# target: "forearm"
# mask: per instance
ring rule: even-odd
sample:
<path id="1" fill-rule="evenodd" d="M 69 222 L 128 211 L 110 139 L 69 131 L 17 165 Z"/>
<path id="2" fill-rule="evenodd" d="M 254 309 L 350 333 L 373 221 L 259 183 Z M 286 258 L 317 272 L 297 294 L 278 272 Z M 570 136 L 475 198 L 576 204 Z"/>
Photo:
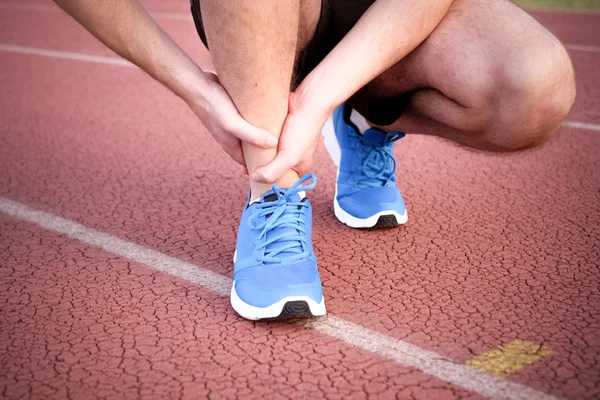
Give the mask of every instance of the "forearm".
<path id="1" fill-rule="evenodd" d="M 73 0 L 55 0 L 56 3 L 74 18 L 97 38 L 118 54 L 141 68 L 158 81 L 185 100 L 197 94 L 207 83 L 207 78 L 195 63 L 154 21 L 136 0 L 103 0 L 99 1 Z"/>
<path id="2" fill-rule="evenodd" d="M 297 90 L 293 100 L 297 108 L 310 103 L 328 113 L 373 79 L 406 56 L 427 38 L 447 12 L 453 0 L 377 0 L 367 11 L 348 34 L 306 78 Z"/>

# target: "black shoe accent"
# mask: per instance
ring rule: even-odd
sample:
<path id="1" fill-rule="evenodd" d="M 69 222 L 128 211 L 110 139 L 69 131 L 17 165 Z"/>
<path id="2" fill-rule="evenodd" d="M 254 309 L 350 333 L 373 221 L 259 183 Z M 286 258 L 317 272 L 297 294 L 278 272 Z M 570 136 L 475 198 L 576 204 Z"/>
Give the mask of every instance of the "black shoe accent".
<path id="1" fill-rule="evenodd" d="M 276 193 L 271 193 L 263 198 L 263 202 L 274 202 L 278 200 L 278 197 Z"/>
<path id="2" fill-rule="evenodd" d="M 303 301 L 290 301 L 285 304 L 279 316 L 271 319 L 272 320 L 283 320 L 299 318 L 308 318 L 313 317 L 307 302 Z"/>
<path id="3" fill-rule="evenodd" d="M 372 227 L 375 228 L 394 228 L 399 226 L 401 224 L 398 224 L 396 217 L 393 215 L 383 215 L 378 218 L 378 219 L 377 223 Z"/>

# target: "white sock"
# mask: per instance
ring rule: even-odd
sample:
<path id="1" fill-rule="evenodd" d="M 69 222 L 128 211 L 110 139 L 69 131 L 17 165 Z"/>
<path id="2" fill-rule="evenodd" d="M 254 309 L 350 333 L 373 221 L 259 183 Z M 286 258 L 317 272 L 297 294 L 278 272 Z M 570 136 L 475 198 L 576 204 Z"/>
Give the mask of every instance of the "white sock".
<path id="1" fill-rule="evenodd" d="M 355 110 L 353 108 L 350 116 L 350 120 L 358 129 L 360 134 L 362 134 L 367 130 L 371 128 L 371 127 L 367 120 L 360 114 Z"/>

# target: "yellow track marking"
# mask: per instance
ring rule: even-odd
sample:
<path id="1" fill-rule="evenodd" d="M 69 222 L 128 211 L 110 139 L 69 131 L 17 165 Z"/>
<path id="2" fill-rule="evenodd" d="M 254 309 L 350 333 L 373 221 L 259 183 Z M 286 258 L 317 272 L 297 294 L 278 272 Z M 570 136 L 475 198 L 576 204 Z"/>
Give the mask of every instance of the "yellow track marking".
<path id="1" fill-rule="evenodd" d="M 546 347 L 523 340 L 518 339 L 514 341 L 482 354 L 466 362 L 467 365 L 500 377 L 503 377 L 514 373 L 525 366 L 533 363 L 546 356 L 550 355 L 552 351 Z"/>

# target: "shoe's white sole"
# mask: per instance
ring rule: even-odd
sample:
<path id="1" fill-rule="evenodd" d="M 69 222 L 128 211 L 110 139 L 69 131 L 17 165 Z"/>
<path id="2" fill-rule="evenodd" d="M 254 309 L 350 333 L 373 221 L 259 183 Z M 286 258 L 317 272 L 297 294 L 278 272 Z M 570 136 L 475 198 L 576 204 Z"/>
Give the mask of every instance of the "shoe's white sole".
<path id="1" fill-rule="evenodd" d="M 406 224 L 408 218 L 406 210 L 404 214 L 400 214 L 393 210 L 385 210 L 367 218 L 358 218 L 348 213 L 342 209 L 337 200 L 337 181 L 339 177 L 339 171 L 341 160 L 341 150 L 335 133 L 335 129 L 332 114 L 324 125 L 321 133 L 324 138 L 324 144 L 333 162 L 337 166 L 336 181 L 336 188 L 334 198 L 334 213 L 337 219 L 348 226 L 354 228 L 371 228 L 378 224 L 380 217 L 394 217 L 398 225 Z"/>
<path id="2" fill-rule="evenodd" d="M 304 296 L 291 296 L 285 297 L 277 302 L 267 307 L 258 307 L 248 304 L 241 299 L 236 292 L 235 287 L 235 282 L 234 280 L 231 292 L 231 304 L 234 310 L 242 317 L 249 320 L 255 320 L 281 318 L 288 318 L 298 316 L 306 316 L 310 313 L 313 316 L 323 316 L 327 313 L 323 296 L 318 303 L 310 297 Z M 234 263 L 235 263 L 237 252 L 234 252 Z"/>
<path id="3" fill-rule="evenodd" d="M 327 313 L 323 297 L 319 303 L 305 296 L 288 296 L 273 304 L 267 307 L 256 307 L 248 304 L 239 298 L 235 290 L 235 281 L 231 293 L 231 304 L 234 310 L 242 317 L 249 320 L 255 320 L 279 318 L 286 318 L 306 315 L 309 313 L 313 316 L 323 316 Z"/>
<path id="4" fill-rule="evenodd" d="M 337 219 L 348 226 L 354 228 L 372 228 L 380 222 L 380 217 L 394 217 L 397 225 L 401 225 L 407 223 L 407 215 L 406 211 L 402 215 L 392 210 L 385 210 L 367 218 L 363 219 L 355 217 L 351 215 L 342 209 L 337 200 L 337 195 L 334 199 L 334 213 Z"/>

